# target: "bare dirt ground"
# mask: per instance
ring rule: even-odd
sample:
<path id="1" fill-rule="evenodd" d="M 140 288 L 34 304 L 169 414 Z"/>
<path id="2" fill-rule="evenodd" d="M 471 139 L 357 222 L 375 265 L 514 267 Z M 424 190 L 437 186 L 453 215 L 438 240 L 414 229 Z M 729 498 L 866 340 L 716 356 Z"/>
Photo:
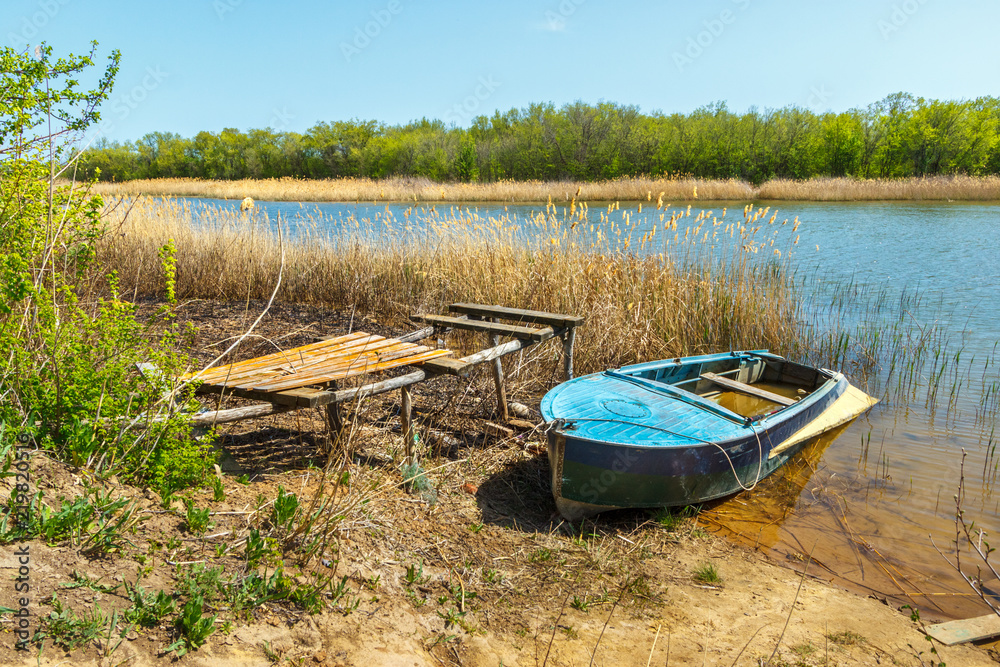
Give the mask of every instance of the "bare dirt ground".
<path id="1" fill-rule="evenodd" d="M 429 483 L 420 491 L 403 485 L 397 393 L 382 395 L 356 408 L 350 420 L 352 457 L 334 463 L 324 483 L 337 488 L 338 526 L 330 548 L 304 564 L 291 549 L 284 553 L 286 572 L 297 582 L 330 581 L 319 591 L 323 609 L 314 614 L 290 599 L 268 601 L 237 612 L 220 600 L 208 600 L 217 628 L 204 645 L 180 658 L 166 650 L 178 633 L 172 623 L 130 628 L 120 622 L 109 636 L 89 639 L 71 650 L 47 640 L 41 652 L 14 651 L 11 616 L 2 615 L 0 664 L 145 665 L 171 661 L 190 665 L 486 665 L 929 665 L 944 662 L 950 666 L 995 664 L 996 655 L 983 648 L 933 646 L 907 611 L 842 590 L 810 575 L 768 561 L 760 554 L 714 535 L 694 516 L 619 511 L 571 526 L 555 515 L 542 436 L 524 427 L 507 439 L 489 434 L 485 425 L 493 416 L 492 384 L 485 372 L 468 382 L 439 378 L 416 385 L 415 400 L 422 422 L 451 435 L 444 443 L 431 437 L 423 463 Z M 79 618 L 129 607 L 128 590 L 138 579 L 147 591 L 177 592 L 214 567 L 223 578 L 245 570 L 244 543 L 255 520 L 273 503 L 280 487 L 306 501 L 320 484 L 326 460 L 321 451 L 327 431 L 321 411 L 300 411 L 219 427 L 221 442 L 243 471 L 222 475 L 223 500 L 209 487 L 164 500 L 151 491 L 108 482 L 98 486 L 135 502 L 142 519 L 121 551 L 96 557 L 72 539 L 54 544 L 30 541 L 33 621 L 71 609 Z M 360 329 L 374 333 L 392 333 L 379 323 L 306 307 L 277 305 L 234 357 L 246 358 L 310 342 L 314 335 Z M 215 356 L 258 315 L 260 305 L 193 302 L 180 309 L 181 317 L 201 328 L 192 353 L 203 362 Z M 33 481 L 49 501 L 78 496 L 89 481 L 85 473 L 36 453 L 31 462 Z M 554 353 L 541 349 L 533 356 L 529 378 L 521 360 L 511 359 L 513 398 L 535 409 L 557 363 Z M 0 606 L 15 607 L 16 544 L 0 550 Z M 211 510 L 211 527 L 197 535 L 186 524 L 184 499 Z M 278 563 L 265 561 L 257 567 L 267 576 Z"/>

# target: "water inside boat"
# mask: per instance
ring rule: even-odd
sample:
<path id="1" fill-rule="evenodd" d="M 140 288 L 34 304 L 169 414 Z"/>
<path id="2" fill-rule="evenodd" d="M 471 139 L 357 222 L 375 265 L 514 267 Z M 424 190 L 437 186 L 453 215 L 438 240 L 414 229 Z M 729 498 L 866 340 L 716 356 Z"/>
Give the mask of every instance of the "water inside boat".
<path id="1" fill-rule="evenodd" d="M 832 379 L 834 373 L 789 361 L 773 355 L 741 354 L 736 356 L 699 363 L 675 363 L 643 364 L 621 369 L 621 374 L 683 390 L 709 400 L 742 417 L 756 418 L 773 413 L 806 397 Z"/>
<path id="2" fill-rule="evenodd" d="M 739 415 L 746 417 L 750 417 L 770 412 L 782 407 L 766 398 L 735 391 L 725 390 L 707 392 L 702 396 Z M 753 386 L 762 388 L 769 392 L 795 399 L 801 397 L 797 388 L 771 383 L 757 383 Z"/>

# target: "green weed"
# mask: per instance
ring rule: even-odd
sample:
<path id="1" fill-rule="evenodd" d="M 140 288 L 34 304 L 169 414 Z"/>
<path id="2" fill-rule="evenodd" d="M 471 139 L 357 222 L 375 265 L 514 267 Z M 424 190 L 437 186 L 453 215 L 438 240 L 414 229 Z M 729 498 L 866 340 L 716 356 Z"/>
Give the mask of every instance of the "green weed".
<path id="1" fill-rule="evenodd" d="M 175 652 L 177 656 L 181 657 L 191 650 L 195 650 L 204 644 L 207 639 L 215 630 L 216 615 L 209 617 L 204 616 L 204 600 L 200 594 L 190 598 L 185 604 L 178 618 L 175 623 L 179 636 L 177 640 L 167 647 L 167 652 Z"/>
<path id="2" fill-rule="evenodd" d="M 154 594 L 145 592 L 137 581 L 133 586 L 126 585 L 129 598 L 132 602 L 132 606 L 125 610 L 122 617 L 127 621 L 147 628 L 156 626 L 165 618 L 176 611 L 176 603 L 173 597 L 161 590 Z"/>
<path id="3" fill-rule="evenodd" d="M 414 563 L 408 566 L 407 565 L 405 576 L 405 583 L 410 586 L 422 583 L 425 579 L 423 571 L 423 562 L 418 563 Z"/>
<path id="4" fill-rule="evenodd" d="M 721 578 L 715 565 L 709 562 L 710 563 L 703 563 L 696 568 L 693 575 L 695 580 L 704 584 L 717 584 L 721 582 Z"/>
<path id="5" fill-rule="evenodd" d="M 185 499 L 185 505 L 186 509 L 185 514 L 186 527 L 187 531 L 193 535 L 203 535 L 212 525 L 210 518 L 210 510 L 208 507 L 200 509 L 196 507 L 194 501 L 190 499 Z"/>
<path id="6" fill-rule="evenodd" d="M 300 503 L 297 497 L 294 493 L 286 493 L 283 486 L 279 486 L 278 493 L 273 506 L 271 518 L 273 526 L 280 529 L 286 529 L 290 527 L 298 512 Z"/>
<path id="7" fill-rule="evenodd" d="M 109 618 L 102 611 L 98 603 L 94 603 L 93 609 L 80 615 L 76 614 L 72 609 L 66 607 L 54 594 L 50 600 L 54 610 L 41 619 L 37 639 L 51 638 L 53 644 L 70 652 L 100 637 L 108 626 Z"/>

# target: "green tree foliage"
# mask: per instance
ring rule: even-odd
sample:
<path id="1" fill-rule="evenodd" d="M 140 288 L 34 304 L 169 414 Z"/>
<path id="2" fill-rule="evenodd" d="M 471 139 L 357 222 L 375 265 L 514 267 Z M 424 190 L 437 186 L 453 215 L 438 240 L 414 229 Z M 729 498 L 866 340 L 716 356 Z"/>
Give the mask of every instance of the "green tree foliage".
<path id="1" fill-rule="evenodd" d="M 371 120 L 319 122 L 303 135 L 270 130 L 202 132 L 191 139 L 155 132 L 135 142 L 98 144 L 85 155 L 85 173 L 115 180 L 183 176 L 214 179 L 293 177 L 357 177 L 420 176 L 440 181 L 555 180 L 599 180 L 638 175 L 682 174 L 708 178 L 737 178 L 756 183 L 776 177 L 803 179 L 817 176 L 894 177 L 954 174 L 986 175 L 1000 173 L 1000 99 L 989 97 L 957 102 L 918 98 L 898 92 L 863 109 L 821 114 L 796 106 L 733 113 L 724 102 L 713 103 L 688 114 L 642 114 L 637 107 L 603 102 L 593 106 L 579 101 L 558 109 L 549 102 L 475 118 L 468 129 L 445 126 L 441 121 L 425 119 L 393 127 Z"/>
<path id="2" fill-rule="evenodd" d="M 173 388 L 163 379 L 185 362 L 174 350 L 183 332 L 173 325 L 168 308 L 154 322 L 156 337 L 136 320 L 132 305 L 118 297 L 116 276 L 96 263 L 96 248 L 105 232 L 102 200 L 80 187 L 56 186 L 56 178 L 71 176 L 75 160 L 71 140 L 99 119 L 98 106 L 109 95 L 120 57 L 113 51 L 97 89 L 79 91 L 77 81 L 93 63 L 93 54 L 54 59 L 46 46 L 33 54 L 0 49 L 0 338 L 0 440 L 25 433 L 58 458 L 102 474 L 114 474 L 169 490 L 200 481 L 212 462 L 211 448 L 191 439 L 187 419 L 178 407 L 179 400 L 165 400 Z M 158 166 L 172 137 L 164 136 L 161 141 L 144 142 L 141 151 L 128 152 L 133 173 Z M 168 373 L 160 377 L 144 378 L 134 369 L 137 362 L 154 361 Z M 163 261 L 170 274 L 171 257 Z"/>

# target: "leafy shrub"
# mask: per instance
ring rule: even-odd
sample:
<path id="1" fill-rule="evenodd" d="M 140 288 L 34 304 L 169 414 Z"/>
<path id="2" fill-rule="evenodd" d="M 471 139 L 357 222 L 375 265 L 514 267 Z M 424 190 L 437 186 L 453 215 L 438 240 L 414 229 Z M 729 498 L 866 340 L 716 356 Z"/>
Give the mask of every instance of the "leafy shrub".
<path id="1" fill-rule="evenodd" d="M 166 310 L 148 324 L 137 321 L 134 306 L 119 297 L 115 272 L 95 264 L 96 248 L 107 232 L 102 215 L 104 201 L 81 187 L 55 185 L 75 161 L 68 140 L 99 119 L 98 105 L 109 96 L 120 56 L 113 51 L 97 89 L 80 91 L 77 78 L 93 64 L 93 54 L 52 60 L 50 47 L 42 47 L 36 57 L 0 48 L 0 160 L 0 360 L 0 433 L 29 434 L 39 446 L 67 463 L 169 491 L 202 482 L 215 459 L 210 446 L 193 438 L 185 408 L 190 407 L 191 396 L 179 396 L 169 380 L 185 367 L 188 359 L 176 351 L 184 336 Z M 153 361 L 164 371 L 156 377 L 145 377 L 135 371 L 136 363 Z M 168 284 L 172 275 L 172 252 L 168 245 L 162 256 Z M 51 122 L 53 130 L 34 133 Z"/>

